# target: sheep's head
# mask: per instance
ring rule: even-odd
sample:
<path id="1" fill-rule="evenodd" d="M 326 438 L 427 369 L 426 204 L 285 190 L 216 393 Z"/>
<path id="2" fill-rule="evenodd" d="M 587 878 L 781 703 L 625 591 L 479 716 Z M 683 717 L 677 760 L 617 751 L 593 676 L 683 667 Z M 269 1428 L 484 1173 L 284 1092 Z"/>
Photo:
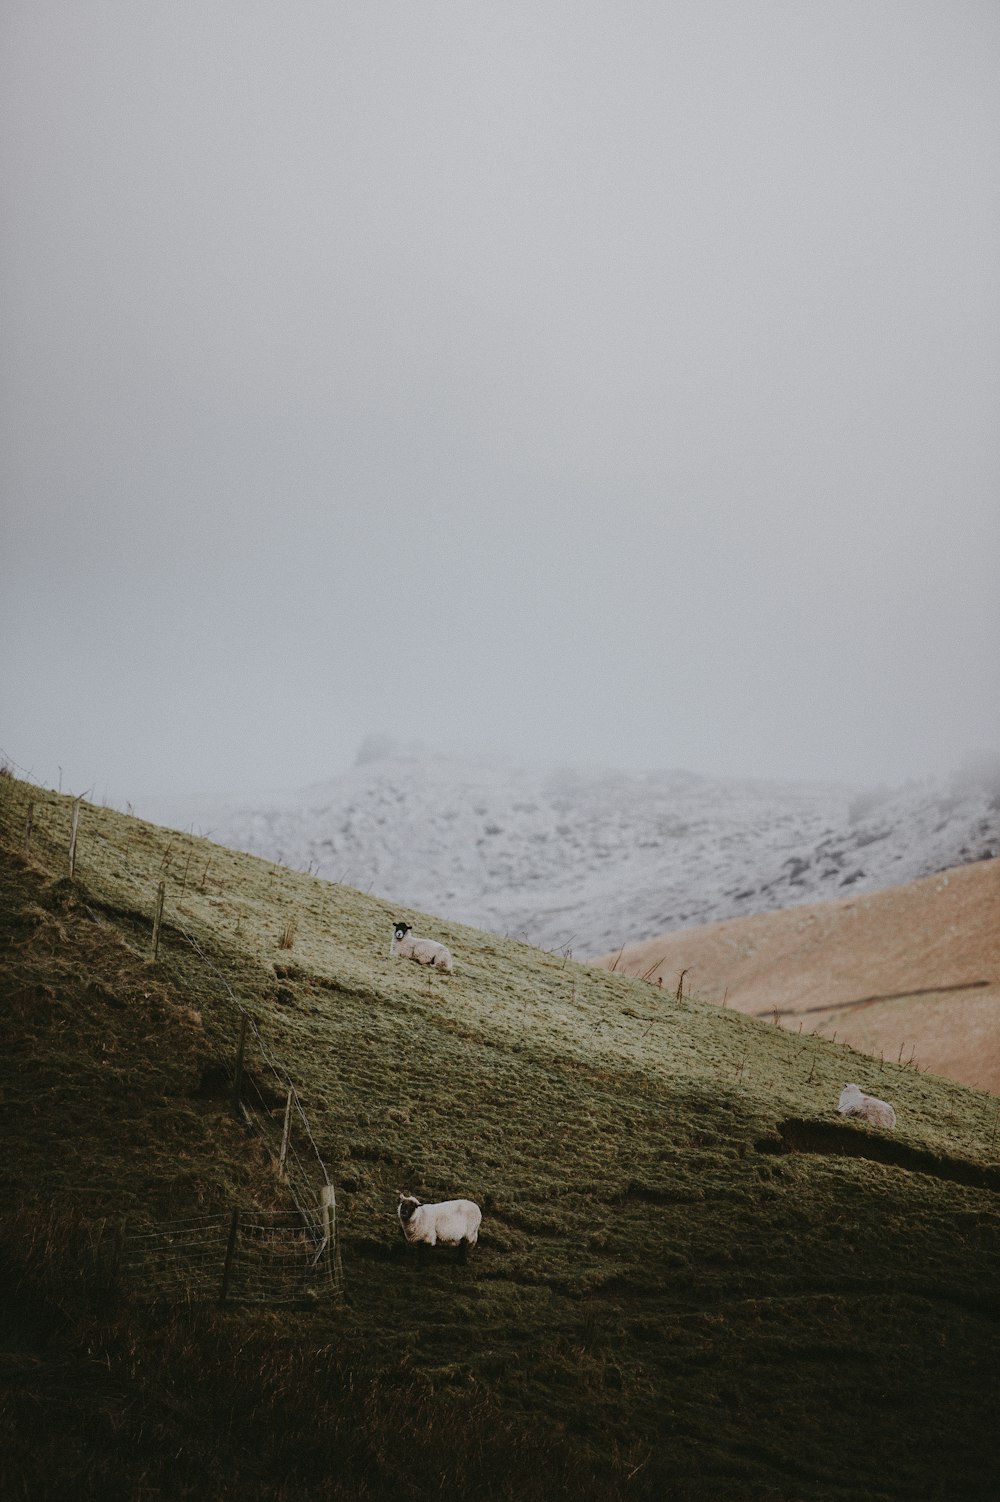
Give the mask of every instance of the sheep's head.
<path id="1" fill-rule="evenodd" d="M 416 1197 L 407 1194 L 402 1191 L 398 1191 L 399 1198 L 398 1213 L 400 1220 L 404 1223 L 408 1221 L 412 1216 L 421 1203 Z"/>
<path id="2" fill-rule="evenodd" d="M 402 921 L 397 921 L 394 926 L 394 936 L 396 940 L 402 940 L 408 932 L 412 931 L 410 925 Z"/>

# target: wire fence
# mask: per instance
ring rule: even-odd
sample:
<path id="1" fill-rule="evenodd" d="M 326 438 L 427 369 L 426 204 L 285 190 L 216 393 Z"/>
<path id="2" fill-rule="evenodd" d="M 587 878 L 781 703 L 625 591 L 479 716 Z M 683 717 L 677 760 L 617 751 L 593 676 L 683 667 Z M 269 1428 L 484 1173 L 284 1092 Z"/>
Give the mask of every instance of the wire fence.
<path id="1" fill-rule="evenodd" d="M 282 1185 L 295 1208 L 290 1213 L 250 1209 L 161 1223 L 150 1230 L 123 1230 L 120 1237 L 120 1266 L 128 1279 L 151 1296 L 187 1299 L 211 1296 L 264 1303 L 287 1303 L 346 1293 L 337 1222 L 335 1192 L 292 1076 L 211 956 L 173 908 L 169 921 L 170 934 L 190 949 L 218 983 L 229 1018 L 230 1049 L 218 1042 L 217 1060 L 227 1082 L 232 1107 L 268 1144 Z M 55 873 L 62 864 L 67 875 L 74 875 L 78 847 L 90 840 L 100 843 L 112 860 L 116 878 L 131 894 L 131 916 L 150 923 L 154 956 L 158 946 L 163 886 L 152 895 L 103 834 L 80 820 L 80 799 L 72 799 L 66 843 L 50 825 L 36 819 L 30 775 L 3 757 L 0 780 L 0 832 L 9 848 L 29 850 Z M 90 912 L 97 923 L 106 921 L 98 912 Z"/>
<path id="2" fill-rule="evenodd" d="M 165 1222 L 154 1228 L 121 1229 L 116 1263 L 120 1274 L 138 1296 L 149 1301 L 234 1303 L 294 1306 L 312 1305 L 336 1292 L 337 1264 L 326 1236 L 318 1243 L 297 1212 L 263 1212 L 253 1209 Z"/>

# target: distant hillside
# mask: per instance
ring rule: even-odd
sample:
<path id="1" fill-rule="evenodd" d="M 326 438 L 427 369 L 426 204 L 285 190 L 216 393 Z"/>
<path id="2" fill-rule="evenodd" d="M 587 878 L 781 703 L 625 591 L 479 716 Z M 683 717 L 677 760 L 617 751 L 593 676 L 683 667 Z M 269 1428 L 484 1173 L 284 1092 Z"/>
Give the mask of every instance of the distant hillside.
<path id="1" fill-rule="evenodd" d="M 921 1067 L 1000 1094 L 1000 860 L 957 868 L 901 887 L 661 935 L 594 961 L 675 988 L 683 971 L 685 990 L 752 1015 L 777 1017 L 785 1028 L 821 1031 L 869 1054 L 913 1059 Z"/>
<path id="2" fill-rule="evenodd" d="M 997 1099 L 933 1076 L 574 961 L 87 804 L 79 804 L 75 876 L 67 873 L 73 802 L 0 776 L 0 1082 L 7 1132 L 0 1214 L 0 1441 L 10 1496 L 94 1502 L 110 1497 L 251 1498 L 256 1502 L 370 1502 L 449 1495 L 532 1502 L 570 1495 L 584 1502 L 871 1502 L 992 1501 L 996 1493 L 995 1348 L 1000 1305 L 1000 1152 Z M 206 1251 L 215 1280 L 162 1292 L 122 1248 L 167 1241 L 240 1208 L 257 1225 L 287 1198 L 276 1164 L 286 1097 L 267 1085 L 274 1058 L 288 1071 L 333 1187 L 349 1304 L 317 1295 L 292 1307 L 216 1302 L 222 1250 Z M 469 1194 L 484 1210 L 481 1243 L 463 1266 L 450 1251 L 408 1256 L 394 1215 L 399 1187 L 429 1199 Z M 393 916 L 451 945 L 456 973 L 434 974 L 387 954 Z M 242 1079 L 272 1090 L 266 1131 L 251 1130 L 233 1104 L 233 1052 L 242 1014 L 251 1026 Z M 894 1134 L 843 1121 L 834 1106 L 847 1079 L 892 1100 L 900 1120 Z M 155 961 L 150 932 L 161 884 L 164 911 Z"/>
<path id="3" fill-rule="evenodd" d="M 372 743 L 351 772 L 320 785 L 252 807 L 189 802 L 142 805 L 141 812 L 162 822 L 207 833 L 222 843 L 373 892 L 389 900 L 586 957 L 670 930 L 894 885 L 1000 853 L 1000 780 L 992 770 L 976 778 L 915 784 L 897 790 L 861 793 L 849 788 L 715 779 L 682 772 L 547 771 L 412 752 Z"/>

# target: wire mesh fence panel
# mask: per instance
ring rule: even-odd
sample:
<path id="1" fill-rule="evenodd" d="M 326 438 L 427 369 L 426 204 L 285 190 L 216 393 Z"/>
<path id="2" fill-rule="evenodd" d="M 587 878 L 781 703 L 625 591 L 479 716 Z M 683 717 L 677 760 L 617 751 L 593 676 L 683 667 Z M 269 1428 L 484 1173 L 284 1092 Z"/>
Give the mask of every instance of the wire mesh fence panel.
<path id="1" fill-rule="evenodd" d="M 164 1223 L 160 1228 L 124 1232 L 119 1263 L 122 1275 L 137 1296 L 150 1300 L 209 1300 L 272 1305 L 311 1304 L 339 1292 L 338 1260 L 330 1243 L 317 1242 L 297 1212 L 262 1212 L 251 1210 L 234 1215 L 222 1214 L 189 1221 Z"/>
<path id="2" fill-rule="evenodd" d="M 248 1221 L 241 1222 L 237 1253 L 233 1261 L 233 1296 L 247 1302 L 275 1303 L 312 1301 L 328 1295 L 335 1287 L 332 1262 L 327 1245 L 319 1245 L 302 1225 L 275 1225 L 269 1222 Z"/>
<path id="3" fill-rule="evenodd" d="M 164 1224 L 157 1229 L 127 1232 L 123 1238 L 121 1266 L 124 1277 L 137 1293 L 148 1298 L 175 1297 L 206 1298 L 218 1293 L 231 1216 L 224 1214 Z"/>

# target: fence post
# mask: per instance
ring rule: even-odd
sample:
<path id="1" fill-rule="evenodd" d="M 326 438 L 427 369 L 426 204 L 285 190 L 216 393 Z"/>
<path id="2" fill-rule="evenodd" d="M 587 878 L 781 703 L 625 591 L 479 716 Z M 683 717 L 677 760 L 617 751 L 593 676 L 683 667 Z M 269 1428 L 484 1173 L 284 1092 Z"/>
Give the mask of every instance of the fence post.
<path id="1" fill-rule="evenodd" d="M 31 836 L 33 831 L 34 811 L 34 802 L 30 802 L 28 806 L 25 828 L 24 841 L 24 854 L 27 858 L 29 851 Z"/>
<path id="2" fill-rule="evenodd" d="M 239 1209 L 233 1209 L 226 1251 L 218 1303 L 222 1304 L 226 1301 L 232 1265 L 239 1229 Z"/>
<path id="3" fill-rule="evenodd" d="M 124 1217 L 116 1217 L 109 1241 L 107 1220 L 102 1222 L 98 1243 L 98 1260 L 102 1281 L 102 1294 L 109 1299 L 117 1291 L 124 1258 L 127 1222 Z"/>
<path id="4" fill-rule="evenodd" d="M 324 1235 L 323 1246 L 324 1261 L 328 1276 L 332 1282 L 336 1248 L 336 1203 L 334 1186 L 327 1184 L 320 1190 L 320 1201 L 321 1221 Z"/>
<path id="5" fill-rule="evenodd" d="M 242 1012 L 242 1017 L 236 1062 L 233 1095 L 233 1107 L 235 1111 L 239 1111 L 241 1100 L 243 1077 L 245 1048 L 248 1018 L 246 1012 Z"/>
<path id="6" fill-rule="evenodd" d="M 284 1177 L 290 1135 L 292 1107 L 294 1095 L 294 1087 L 290 1086 L 288 1090 L 284 1119 L 282 1139 L 278 1164 L 278 1178 Z"/>
<path id="7" fill-rule="evenodd" d="M 112 1290 L 116 1287 L 122 1271 L 126 1241 L 127 1227 L 126 1217 L 119 1217 L 115 1230 L 111 1280 Z"/>
<path id="8" fill-rule="evenodd" d="M 77 797 L 74 801 L 72 810 L 69 851 L 69 877 L 74 878 L 75 871 L 76 852 L 81 800 Z"/>
<path id="9" fill-rule="evenodd" d="M 162 880 L 158 886 L 153 921 L 152 944 L 152 958 L 155 963 L 157 957 L 160 932 L 165 896 L 165 884 Z"/>

